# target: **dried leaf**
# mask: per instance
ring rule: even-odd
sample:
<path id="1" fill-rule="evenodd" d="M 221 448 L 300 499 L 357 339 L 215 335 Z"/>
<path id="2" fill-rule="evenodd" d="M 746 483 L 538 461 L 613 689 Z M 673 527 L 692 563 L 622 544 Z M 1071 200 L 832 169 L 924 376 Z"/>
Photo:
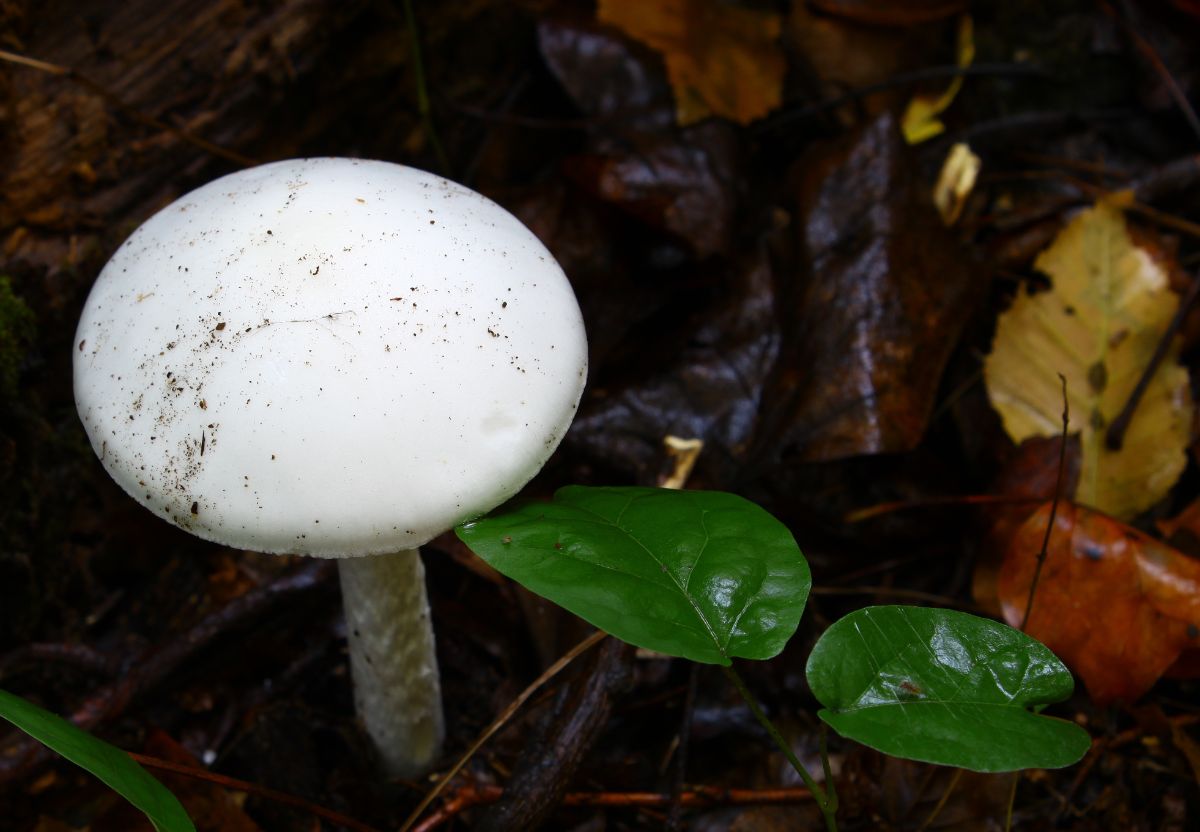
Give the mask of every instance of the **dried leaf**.
<path id="1" fill-rule="evenodd" d="M 1026 521 L 1038 502 L 1052 497 L 1058 484 L 1058 468 L 1062 459 L 1065 463 L 1062 480 L 1062 494 L 1072 494 L 1079 479 L 1079 438 L 1077 434 L 1068 437 L 1064 461 L 1061 436 L 1027 439 L 1008 454 L 992 482 L 989 492 L 1032 501 L 989 507 L 985 513 L 987 528 L 982 537 L 983 544 L 977 554 L 972 581 L 972 598 L 988 615 L 1001 616 L 1001 607 L 997 586 L 999 572 L 1006 555 L 1008 545 L 1016 532 Z"/>
<path id="2" fill-rule="evenodd" d="M 1157 520 L 1155 524 L 1160 534 L 1174 545 L 1178 547 L 1188 548 L 1180 541 L 1189 537 L 1195 542 L 1200 542 L 1200 498 L 1197 498 L 1184 507 L 1176 516 Z"/>
<path id="3" fill-rule="evenodd" d="M 567 159 L 563 168 L 570 178 L 588 192 L 657 229 L 669 232 L 686 242 L 699 258 L 730 252 L 744 174 L 740 169 L 743 149 L 733 124 L 713 121 L 677 130 L 671 89 L 657 54 L 609 26 L 573 20 L 540 24 L 539 43 L 548 67 L 580 110 L 606 125 L 591 136 L 585 151 Z"/>
<path id="4" fill-rule="evenodd" d="M 784 306 L 787 323 L 783 355 L 763 410 L 765 431 L 780 454 L 802 461 L 823 461 L 858 455 L 910 451 L 922 438 L 945 364 L 984 286 L 968 266 L 967 257 L 939 221 L 892 118 L 885 114 L 854 137 L 854 144 L 804 165 L 800 212 L 803 218 L 800 243 L 807 260 L 799 290 Z"/>
<path id="5" fill-rule="evenodd" d="M 963 84 L 963 75 L 956 75 L 941 95 L 917 94 L 910 100 L 901 122 L 906 141 L 910 144 L 918 144 L 943 133 L 946 127 L 938 117 L 952 104 Z M 960 17 L 957 36 L 957 65 L 964 69 L 972 63 L 975 53 L 972 18 L 968 15 Z"/>
<path id="6" fill-rule="evenodd" d="M 662 54 L 676 98 L 677 119 L 684 126 L 715 115 L 747 125 L 780 105 L 786 65 L 778 43 L 782 23 L 778 14 L 745 9 L 712 0 L 643 0 L 634 4 L 623 0 L 598 0 L 597 19 L 613 25 Z"/>
<path id="7" fill-rule="evenodd" d="M 867 24 L 878 25 L 908 26 L 942 19 L 963 11 L 968 5 L 967 0 L 808 0 L 809 5 L 827 14 Z"/>
<path id="8" fill-rule="evenodd" d="M 762 398 L 767 379 L 779 356 L 780 325 L 771 266 L 764 251 L 758 251 L 738 263 L 720 287 L 680 298 L 649 323 L 662 337 L 640 343 L 619 386 L 610 388 L 598 383 L 590 387 L 566 441 L 572 451 L 638 482 L 655 483 L 664 457 L 661 442 L 665 433 L 702 439 L 706 446 L 691 480 L 692 487 L 719 487 L 735 479 L 747 459 L 748 447 L 764 408 Z"/>
<path id="9" fill-rule="evenodd" d="M 933 192 L 933 200 L 944 223 L 948 226 L 953 226 L 959 218 L 968 198 L 973 190 L 981 165 L 981 159 L 971 151 L 970 146 L 962 142 L 953 144 L 944 162 Z"/>
<path id="10" fill-rule="evenodd" d="M 1060 503 L 1026 633 L 1042 641 L 1080 675 L 1096 703 L 1116 701 L 1131 703 L 1147 691 L 1186 648 L 1200 646 L 1200 562 L 1103 514 L 1069 503 Z M 999 575 L 999 592 L 1007 622 L 1019 626 L 1051 509 L 1047 502 L 1014 535 Z"/>
<path id="11" fill-rule="evenodd" d="M 1031 436 L 1054 435 L 1061 430 L 1062 394 L 1058 373 L 1066 378 L 1073 430 L 1081 430 L 1081 472 L 1075 500 L 1126 520 L 1153 505 L 1173 486 L 1184 467 L 1190 435 L 1192 405 L 1186 370 L 1178 365 L 1179 343 L 1173 345 L 1147 388 L 1119 451 L 1106 449 L 1104 431 L 1122 409 L 1176 309 L 1179 299 L 1168 287 L 1168 275 L 1149 253 L 1132 242 L 1121 213 L 1111 201 L 1103 201 L 1074 219 L 1036 260 L 1035 267 L 1052 278 L 1053 290 L 1033 295 L 1023 291 L 998 322 L 993 349 L 984 366 L 989 399 L 1002 417 L 1007 433 L 1017 442 Z"/>
<path id="12" fill-rule="evenodd" d="M 698 258 L 730 251 L 738 208 L 739 146 L 733 127 L 727 123 L 711 122 L 666 134 L 639 133 L 627 136 L 625 142 L 602 145 L 597 152 L 570 157 L 563 167 L 569 177 L 598 198 L 611 203 L 653 227 L 667 231 L 687 242 Z"/>
<path id="13" fill-rule="evenodd" d="M 623 36 L 619 31 L 596 22 L 571 18 L 563 20 L 544 20 L 538 23 L 539 47 L 547 67 L 581 112 L 609 124 L 633 131 L 658 131 L 673 128 L 675 120 L 672 92 L 661 63 L 653 51 Z"/>

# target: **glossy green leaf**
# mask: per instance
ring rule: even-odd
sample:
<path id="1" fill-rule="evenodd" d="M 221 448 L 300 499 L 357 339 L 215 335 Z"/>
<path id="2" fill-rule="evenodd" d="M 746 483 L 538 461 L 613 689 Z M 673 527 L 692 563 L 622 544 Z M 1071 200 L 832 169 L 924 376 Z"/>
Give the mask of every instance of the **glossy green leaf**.
<path id="1" fill-rule="evenodd" d="M 808 681 L 815 696 L 825 707 L 818 715 L 841 735 L 894 756 L 985 772 L 1064 767 L 1078 761 L 1091 745 L 1088 734 L 1072 722 L 1043 716 L 1029 710 L 1070 697 L 1074 681 L 1065 666 L 1043 644 L 1004 624 L 955 611 L 901 606 L 881 606 L 858 610 L 833 623 L 814 647 L 807 665 Z"/>
<path id="2" fill-rule="evenodd" d="M 627 643 L 700 662 L 727 665 L 733 657 L 767 659 L 777 654 L 795 631 L 811 586 L 810 571 L 789 530 L 763 509 L 733 494 L 646 488 L 594 488 L 571 486 L 559 490 L 551 503 L 532 503 L 459 527 L 458 536 L 485 561 L 504 574 Z"/>
<path id="3" fill-rule="evenodd" d="M 0 690 L 0 716 L 48 747 L 96 776 L 144 813 L 159 832 L 195 832 L 195 827 L 176 797 L 124 752 L 94 737 L 61 718 L 13 694 Z"/>

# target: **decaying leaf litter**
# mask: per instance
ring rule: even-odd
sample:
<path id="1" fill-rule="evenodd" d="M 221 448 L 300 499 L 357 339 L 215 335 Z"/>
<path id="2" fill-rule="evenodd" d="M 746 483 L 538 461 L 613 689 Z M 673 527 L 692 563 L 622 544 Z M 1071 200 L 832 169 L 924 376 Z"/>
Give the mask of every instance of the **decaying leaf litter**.
<path id="1" fill-rule="evenodd" d="M 1037 504 L 920 506 L 934 499 L 1003 494 L 1048 501 L 1055 481 L 1056 443 L 1058 372 L 1068 378 L 1071 470 L 1028 629 L 1058 652 L 1084 683 L 1057 713 L 1087 725 L 1097 744 L 1078 768 L 1021 778 L 1013 805 L 1015 827 L 1185 829 L 1194 824 L 1195 523 L 1185 509 L 1197 500 L 1189 374 L 1194 364 L 1195 318 L 1184 316 L 1116 452 L 1104 440 L 1197 273 L 1200 143 L 1180 102 L 1200 98 L 1195 4 L 1017 3 L 973 11 L 966 54 L 962 2 L 637 3 L 416 4 L 422 90 L 404 9 L 353 3 L 320 10 L 299 2 L 200 16 L 169 2 L 102 7 L 84 21 L 20 2 L 3 8 L 8 50 L 73 71 L 65 76 L 6 61 L 0 312 L 0 685 L 78 719 L 118 745 L 300 796 L 380 829 L 398 826 L 426 784 L 396 789 L 373 780 L 354 724 L 334 587 L 319 567 L 206 547 L 131 507 L 94 465 L 71 403 L 69 334 L 97 268 L 136 224 L 173 197 L 234 167 L 195 137 L 256 160 L 327 154 L 368 156 L 438 169 L 430 129 L 444 148 L 449 175 L 491 195 L 533 227 L 572 278 L 589 327 L 593 370 L 582 410 L 562 450 L 529 493 L 546 496 L 564 483 L 656 485 L 672 468 L 664 436 L 704 440 L 688 486 L 740 492 L 788 523 L 814 569 L 812 610 L 782 657 L 746 672 L 756 693 L 803 754 L 816 748 L 815 700 L 802 679 L 807 652 L 829 622 L 859 607 L 923 597 L 956 609 L 1020 610 L 1048 511 Z M 697 829 L 806 828 L 817 816 L 794 793 L 779 807 L 669 800 L 677 784 L 769 791 L 794 785 L 722 677 L 700 671 L 693 696 L 682 664 L 613 650 L 582 658 L 470 764 L 457 793 L 490 794 L 442 817 L 460 828 L 524 828 L 530 805 L 549 805 L 548 828 L 661 828 L 670 816 Z M 543 669 L 588 634 L 583 625 L 493 576 L 455 541 L 444 537 L 427 557 L 452 748 L 462 748 Z M 1005 817 L 1011 779 L 962 779 L 835 742 L 845 828 L 917 828 L 934 812 L 943 828 L 972 828 Z M 137 820 L 97 785 L 22 745 L 0 756 L 0 814 L 13 829 L 133 828 Z M 255 795 L 178 777 L 169 782 L 202 828 L 313 829 L 310 813 Z M 949 228 L 931 202 L 937 174 L 954 143 L 966 143 L 982 167 Z M 911 100 L 942 102 L 940 136 L 905 135 Z M 611 793 L 618 807 L 552 808 L 561 794 Z M 914 506 L 851 525 L 846 512 L 896 500 Z M 1041 425 L 1015 428 L 1002 389 Z M 619 805 L 631 791 L 666 795 L 664 806 Z M 1156 293 L 1152 304 L 1126 291 L 1136 275 Z"/>

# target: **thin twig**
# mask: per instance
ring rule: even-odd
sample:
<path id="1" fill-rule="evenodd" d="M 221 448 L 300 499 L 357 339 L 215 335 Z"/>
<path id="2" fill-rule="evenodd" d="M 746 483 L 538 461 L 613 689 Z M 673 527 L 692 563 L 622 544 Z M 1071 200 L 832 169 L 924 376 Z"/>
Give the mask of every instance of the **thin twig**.
<path id="1" fill-rule="evenodd" d="M 1044 69 L 1029 64 L 1007 63 L 978 63 L 967 66 L 951 65 L 941 65 L 922 68 L 896 75 L 882 81 L 849 90 L 839 95 L 794 109 L 785 109 L 759 122 L 754 128 L 756 132 L 763 133 L 797 121 L 816 116 L 861 98 L 933 80 L 962 77 L 1022 77 L 1052 80 L 1052 76 Z"/>
<path id="2" fill-rule="evenodd" d="M 1046 497 L 1024 497 L 1012 495 L 992 495 L 985 494 L 921 498 L 882 503 L 849 512 L 843 516 L 843 523 L 856 523 L 894 512 L 908 510 L 963 505 L 1019 505 L 1045 502 Z"/>
<path id="3" fill-rule="evenodd" d="M 90 730 L 121 715 L 131 703 L 161 684 L 180 667 L 222 637 L 266 615 L 282 604 L 319 589 L 333 578 L 337 566 L 332 561 L 319 559 L 308 563 L 267 585 L 256 588 L 206 616 L 185 632 L 178 634 L 164 645 L 129 659 L 126 673 L 92 693 L 70 716 L 70 722 L 85 730 Z M 52 753 L 42 744 L 29 738 L 0 749 L 0 784 L 27 774 L 50 759 Z"/>
<path id="4" fill-rule="evenodd" d="M 409 33 L 412 53 L 418 110 L 424 131 L 436 156 L 442 172 L 448 175 L 450 171 L 449 159 L 441 143 L 432 118 L 432 110 L 428 90 L 419 35 L 411 0 L 404 0 L 404 12 Z"/>
<path id="5" fill-rule="evenodd" d="M 677 797 L 683 808 L 698 808 L 728 806 L 790 805 L 814 799 L 808 788 L 748 789 L 730 789 L 707 786 L 693 786 Z M 649 792 L 575 792 L 564 795 L 562 805 L 572 807 L 654 808 L 669 806 L 676 799 L 674 795 Z M 501 787 L 489 785 L 470 785 L 456 791 L 440 809 L 426 817 L 412 832 L 430 832 L 471 807 L 498 802 L 505 792 Z"/>
<path id="6" fill-rule="evenodd" d="M 1120 450 L 1126 433 L 1142 397 L 1180 329 L 1187 315 L 1200 295 L 1200 274 L 1197 274 L 1192 280 L 1187 292 L 1159 341 L 1152 357 L 1145 368 L 1120 413 L 1110 425 L 1105 435 L 1105 445 L 1110 450 Z"/>
<path id="7" fill-rule="evenodd" d="M 981 178 L 989 182 L 1009 180 L 1051 180 L 1061 182 L 1094 199 L 1099 200 L 1127 190 L 1132 190 L 1135 196 L 1145 191 L 1153 196 L 1151 179 L 1144 180 L 1146 187 L 1136 183 L 1132 189 L 1111 189 L 1096 185 L 1064 172 L 1055 170 L 1035 170 L 994 173 Z M 1120 206 L 1123 210 L 1141 215 L 1149 221 L 1200 239 L 1200 224 L 1153 207 L 1138 199 L 1127 199 L 1123 197 Z M 1073 199 L 1053 209 L 1053 213 L 1073 207 L 1078 201 Z M 1154 187 L 1162 188 L 1154 183 Z M 1184 167 L 1181 163 L 1178 168 Z"/>
<path id="8" fill-rule="evenodd" d="M 1019 771 L 1014 773 L 1012 786 L 1010 790 L 1007 806 L 1005 820 L 1004 832 L 1011 832 L 1016 793 L 1021 777 L 1021 772 Z"/>
<path id="9" fill-rule="evenodd" d="M 692 661 L 689 668 L 689 678 L 680 720 L 678 747 L 676 751 L 675 772 L 671 793 L 673 800 L 671 804 L 665 826 L 669 832 L 679 829 L 682 812 L 682 803 L 680 799 L 684 791 L 690 743 L 690 737 L 694 712 L 700 665 Z"/>
<path id="10" fill-rule="evenodd" d="M 33 643 L 19 647 L 0 659 L 0 679 L 10 674 L 12 667 L 28 662 L 65 664 L 108 677 L 116 675 L 119 671 L 119 661 L 110 656 L 84 644 L 68 643 Z"/>
<path id="11" fill-rule="evenodd" d="M 945 607 L 960 608 L 964 606 L 962 601 L 951 597 L 922 591 L 903 588 L 878 585 L 868 586 L 813 587 L 811 591 L 813 595 L 824 596 L 851 596 L 874 595 L 937 604 Z"/>
<path id="12" fill-rule="evenodd" d="M 916 832 L 923 832 L 930 827 L 940 814 L 944 808 L 949 798 L 962 776 L 964 771 L 962 768 L 957 768 L 951 780 L 944 790 L 942 795 L 938 802 Z"/>
<path id="13" fill-rule="evenodd" d="M 146 113 L 120 99 L 116 94 L 72 68 L 48 62 L 6 50 L 0 49 L 0 61 L 27 67 L 49 74 L 69 79 L 99 96 L 116 108 L 144 125 L 167 132 L 207 152 L 243 167 L 249 167 L 259 164 L 256 160 L 233 150 L 228 149 Z"/>
<path id="14" fill-rule="evenodd" d="M 1145 39 L 1132 25 L 1128 19 L 1119 15 L 1114 7 L 1105 0 L 1097 0 L 1104 11 L 1124 29 L 1144 58 L 1148 60 L 1196 137 L 1200 140 L 1200 120 L 1185 94 L 1168 68 L 1150 42 Z"/>
<path id="15" fill-rule="evenodd" d="M 1066 128 L 1077 126 L 1086 126 L 1093 122 L 1138 120 L 1147 118 L 1146 114 L 1137 110 L 1125 108 L 1097 108 L 1091 109 L 1052 111 L 1032 111 L 1005 116 L 992 120 L 977 123 L 963 129 L 937 137 L 939 141 L 946 145 L 962 142 L 972 143 L 989 134 L 1035 129 Z"/>
<path id="16" fill-rule="evenodd" d="M 439 777 L 438 782 L 401 825 L 399 832 L 409 832 L 423 813 L 483 745 L 496 733 L 508 723 L 525 702 L 580 655 L 606 638 L 608 634 L 602 631 L 597 631 L 586 638 L 561 657 L 515 698 L 477 738 L 445 773 Z"/>
<path id="17" fill-rule="evenodd" d="M 127 752 L 129 756 L 141 765 L 213 783 L 229 789 L 249 793 L 277 803 L 296 807 L 336 824 L 358 832 L 379 832 L 375 828 L 335 811 L 299 797 L 272 789 L 255 783 L 234 778 L 206 770 L 132 752 Z"/>
<path id="18" fill-rule="evenodd" d="M 1066 454 L 1069 420 L 1069 404 L 1067 394 L 1067 383 L 1065 377 L 1060 372 L 1059 376 L 1062 387 L 1063 406 L 1062 419 L 1062 428 L 1059 459 L 1054 496 L 1044 538 L 1038 556 L 1020 629 L 1025 630 L 1032 610 L 1035 594 L 1043 567 L 1047 558 L 1049 541 L 1054 525 L 1061 494 L 1066 464 Z"/>
<path id="19" fill-rule="evenodd" d="M 1145 734 L 1145 729 L 1139 726 L 1124 731 L 1112 737 L 1097 737 L 1093 738 L 1091 747 L 1077 769 L 1076 774 L 1068 788 L 1059 797 L 1058 818 L 1070 810 L 1070 802 L 1094 766 L 1099 760 L 1103 752 L 1115 749 L 1141 739 Z M 1200 714 L 1183 714 L 1167 718 L 1173 730 L 1189 726 L 1200 722 Z"/>

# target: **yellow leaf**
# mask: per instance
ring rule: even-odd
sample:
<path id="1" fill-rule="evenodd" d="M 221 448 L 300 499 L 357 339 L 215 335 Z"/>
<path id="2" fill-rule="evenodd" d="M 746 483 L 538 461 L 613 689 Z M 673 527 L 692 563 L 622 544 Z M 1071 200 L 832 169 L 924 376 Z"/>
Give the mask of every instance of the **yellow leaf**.
<path id="1" fill-rule="evenodd" d="M 716 115 L 747 125 L 780 105 L 786 64 L 778 45 L 782 22 L 778 14 L 744 9 L 710 0 L 598 0 L 597 19 L 613 25 L 662 54 L 676 99 L 677 121 L 683 126 Z"/>
<path id="2" fill-rule="evenodd" d="M 941 134 L 946 127 L 938 117 L 953 103 L 963 83 L 963 75 L 956 75 L 942 95 L 917 94 L 910 100 L 901 122 L 902 130 L 908 144 L 917 144 Z M 959 20 L 957 39 L 957 63 L 960 68 L 965 68 L 973 62 L 975 51 L 973 36 L 973 21 L 969 15 L 963 15 Z"/>
<path id="3" fill-rule="evenodd" d="M 1080 431 L 1082 458 L 1076 500 L 1124 520 L 1154 505 L 1167 493 L 1185 467 L 1192 413 L 1187 371 L 1177 364 L 1180 346 L 1177 338 L 1148 385 L 1118 452 L 1105 447 L 1105 430 L 1121 411 L 1179 305 L 1168 285 L 1168 274 L 1149 252 L 1135 245 L 1115 200 L 1104 200 L 1074 219 L 1036 260 L 1035 267 L 1052 278 L 1052 290 L 1035 294 L 1021 293 L 999 320 L 992 352 L 985 362 L 985 380 L 989 396 L 1013 441 L 1060 433 L 1062 404 L 1058 372 L 1066 377 L 1073 432 Z"/>
<path id="4" fill-rule="evenodd" d="M 980 158 L 970 150 L 969 144 L 959 142 L 952 146 L 944 162 L 933 192 L 933 201 L 945 225 L 952 226 L 957 222 L 969 196 L 973 190 L 982 163 Z"/>

